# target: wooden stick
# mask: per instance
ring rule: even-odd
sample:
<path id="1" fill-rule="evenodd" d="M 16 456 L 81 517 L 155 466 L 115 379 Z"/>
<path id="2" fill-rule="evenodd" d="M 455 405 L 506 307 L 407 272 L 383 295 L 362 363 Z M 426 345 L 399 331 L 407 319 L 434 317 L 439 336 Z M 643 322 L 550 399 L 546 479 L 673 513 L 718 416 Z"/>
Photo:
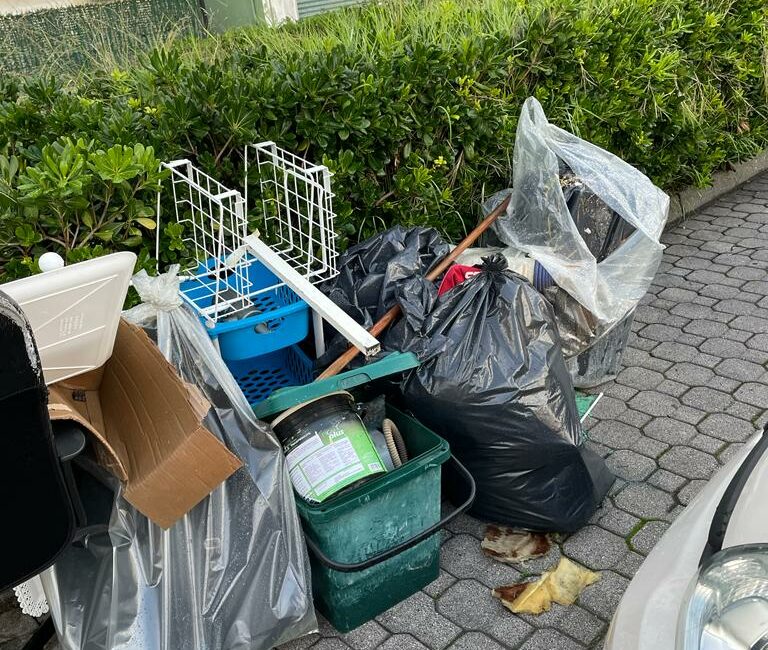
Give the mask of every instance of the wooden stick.
<path id="1" fill-rule="evenodd" d="M 426 275 L 426 279 L 432 282 L 445 272 L 463 252 L 474 244 L 477 240 L 506 209 L 510 200 L 509 195 L 458 245 L 447 255 L 440 262 L 435 268 Z M 340 372 L 356 357 L 359 352 L 356 347 L 351 347 L 319 375 L 318 380 L 334 376 Z M 376 338 L 397 319 L 401 311 L 399 305 L 395 305 L 389 310 L 373 325 L 369 331 Z"/>

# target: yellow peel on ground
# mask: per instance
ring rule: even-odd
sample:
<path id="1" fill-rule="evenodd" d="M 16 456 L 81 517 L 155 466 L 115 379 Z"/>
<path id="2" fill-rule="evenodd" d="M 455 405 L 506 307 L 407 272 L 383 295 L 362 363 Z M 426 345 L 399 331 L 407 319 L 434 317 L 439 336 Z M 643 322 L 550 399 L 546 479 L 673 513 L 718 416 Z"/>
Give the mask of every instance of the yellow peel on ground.
<path id="1" fill-rule="evenodd" d="M 592 584 L 600 579 L 600 574 L 582 567 L 566 558 L 562 558 L 555 569 L 545 572 L 537 581 L 525 584 L 525 588 L 511 601 L 504 598 L 505 594 L 517 593 L 515 586 L 501 588 L 492 592 L 494 596 L 501 599 L 504 606 L 514 613 L 518 614 L 522 613 L 537 614 L 550 610 L 552 601 L 564 605 L 570 605 L 574 603 L 584 588 Z"/>

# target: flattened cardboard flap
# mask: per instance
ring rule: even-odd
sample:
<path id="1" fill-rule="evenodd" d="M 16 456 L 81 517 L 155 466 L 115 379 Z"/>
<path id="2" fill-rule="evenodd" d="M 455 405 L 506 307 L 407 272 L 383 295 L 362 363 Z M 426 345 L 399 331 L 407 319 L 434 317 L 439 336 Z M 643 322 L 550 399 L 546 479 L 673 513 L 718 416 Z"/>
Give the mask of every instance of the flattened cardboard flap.
<path id="1" fill-rule="evenodd" d="M 125 483 L 124 497 L 147 517 L 167 529 L 242 465 L 241 461 L 217 438 L 203 426 L 201 419 L 207 411 L 207 402 L 198 390 L 185 384 L 142 330 L 121 320 L 112 357 L 105 365 L 98 391 L 59 385 L 52 388 L 49 409 L 52 418 L 69 418 L 82 423 L 94 434 L 99 460 Z"/>

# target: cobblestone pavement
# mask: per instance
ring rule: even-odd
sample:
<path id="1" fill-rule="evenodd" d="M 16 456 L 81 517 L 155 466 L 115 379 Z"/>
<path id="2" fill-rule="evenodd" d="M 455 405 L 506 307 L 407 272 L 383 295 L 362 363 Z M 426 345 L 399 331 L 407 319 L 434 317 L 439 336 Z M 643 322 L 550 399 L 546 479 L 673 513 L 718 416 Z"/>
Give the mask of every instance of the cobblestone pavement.
<path id="1" fill-rule="evenodd" d="M 768 174 L 753 181 L 668 231 L 662 239 L 667 246 L 659 273 L 637 312 L 622 371 L 616 380 L 598 388 L 606 393 L 593 412 L 588 443 L 604 457 L 618 478 L 604 504 L 585 528 L 554 546 L 548 556 L 516 568 L 485 558 L 478 547 L 485 526 L 469 517 L 461 517 L 443 537 L 440 578 L 419 593 L 357 630 L 340 636 L 324 622 L 319 633 L 286 645 L 284 649 L 304 649 L 461 650 L 549 650 L 600 649 L 609 620 L 630 579 L 668 526 L 718 468 L 766 419 L 768 410 Z M 538 617 L 512 615 L 490 596 L 491 587 L 515 582 L 553 566 L 562 554 L 602 574 L 602 580 L 586 589 L 575 606 L 558 606 Z M 0 595 L 0 650 L 21 647 L 17 637 L 28 634 L 35 622 L 10 609 Z"/>

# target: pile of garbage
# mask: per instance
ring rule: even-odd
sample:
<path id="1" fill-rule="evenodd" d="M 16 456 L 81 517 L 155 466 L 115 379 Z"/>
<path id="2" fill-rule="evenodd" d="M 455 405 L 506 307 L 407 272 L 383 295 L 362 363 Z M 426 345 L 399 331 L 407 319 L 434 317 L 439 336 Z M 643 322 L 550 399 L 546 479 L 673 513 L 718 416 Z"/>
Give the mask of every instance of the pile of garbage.
<path id="1" fill-rule="evenodd" d="M 126 251 L 66 267 L 60 257 L 45 274 L 4 285 L 0 298 L 0 338 L 12 363 L 0 368 L 0 409 L 20 439 L 8 438 L 8 452 L 25 456 L 7 471 L 20 498 L 9 521 L 16 560 L 0 571 L 0 588 L 22 588 L 28 613 L 50 612 L 64 649 L 270 648 L 316 630 L 315 606 L 340 632 L 354 630 L 439 577 L 440 530 L 467 509 L 492 524 L 482 549 L 505 563 L 544 555 L 550 547 L 550 533 L 577 531 L 593 514 L 614 480 L 602 459 L 586 447 L 576 388 L 599 384 L 617 372 L 636 307 L 660 263 L 669 198 L 638 171 L 610 154 L 548 123 L 539 102 L 529 98 L 519 118 L 512 187 L 491 197 L 485 204 L 486 217 L 471 238 L 486 230 L 485 247 L 472 249 L 469 238 L 454 248 L 435 229 L 395 227 L 336 255 L 329 171 L 266 142 L 246 147 L 260 189 L 265 233 L 275 237 L 271 243 L 251 233 L 246 200 L 185 160 L 162 164 L 171 182 L 175 224 L 196 247 L 188 266 L 151 277 L 142 271 L 131 279 L 142 303 L 120 314 L 137 258 Z M 536 614 L 573 600 L 600 576 L 565 560 L 537 581 L 499 587 L 494 593 L 512 612 Z M 27 520 L 28 501 L 43 501 L 50 516 Z M 441 507 L 446 494 L 459 505 L 446 514 Z M 368 357 L 346 369 L 359 350 Z"/>
<path id="2" fill-rule="evenodd" d="M 496 246 L 465 250 L 437 285 L 424 277 L 446 253 L 448 245 L 434 229 L 394 227 L 348 250 L 340 261 L 341 272 L 327 295 L 368 327 L 396 304 L 403 314 L 381 340 L 386 351 L 414 351 L 421 364 L 404 376 L 398 388 L 402 404 L 447 441 L 477 482 L 477 496 L 470 512 L 482 519 L 536 531 L 574 532 L 587 522 L 613 481 L 602 459 L 586 448 L 573 388 L 600 384 L 617 374 L 637 303 L 646 292 L 658 266 L 663 248 L 659 240 L 668 212 L 668 197 L 641 173 L 617 157 L 548 123 L 539 102 L 532 98 L 525 103 L 518 126 L 513 173 L 513 187 L 490 198 L 484 207 L 487 216 L 505 200 L 507 209 L 492 224 Z M 337 356 L 339 342 L 329 350 L 329 357 Z"/>

